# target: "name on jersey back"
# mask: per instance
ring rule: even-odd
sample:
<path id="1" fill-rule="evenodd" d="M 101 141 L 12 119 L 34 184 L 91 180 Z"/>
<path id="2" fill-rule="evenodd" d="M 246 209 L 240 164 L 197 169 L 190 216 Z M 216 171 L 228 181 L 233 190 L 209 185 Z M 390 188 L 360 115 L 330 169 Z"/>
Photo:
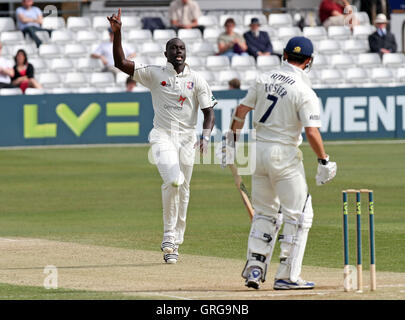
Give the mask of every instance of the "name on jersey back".
<path id="1" fill-rule="evenodd" d="M 287 91 L 283 85 L 284 84 L 286 84 L 291 85 L 295 83 L 295 80 L 287 76 L 277 73 L 273 73 L 270 78 L 279 81 L 283 82 L 283 84 L 279 83 L 266 83 L 265 86 L 265 91 L 272 94 L 277 94 L 279 97 L 283 98 L 287 93 Z"/>

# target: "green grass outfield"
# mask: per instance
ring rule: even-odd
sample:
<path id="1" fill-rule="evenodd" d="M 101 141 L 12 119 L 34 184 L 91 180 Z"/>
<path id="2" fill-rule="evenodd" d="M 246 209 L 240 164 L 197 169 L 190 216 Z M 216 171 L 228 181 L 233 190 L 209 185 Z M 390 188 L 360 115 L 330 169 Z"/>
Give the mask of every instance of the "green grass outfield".
<path id="1" fill-rule="evenodd" d="M 147 155 L 149 147 L 56 148 L 46 149 L 0 150 L 0 237 L 19 237 L 40 238 L 106 246 L 159 251 L 162 233 L 161 194 L 160 189 L 161 179 L 155 166 L 149 163 Z M 343 263 L 342 240 L 342 209 L 341 190 L 347 188 L 369 188 L 374 190 L 375 203 L 376 255 L 378 271 L 405 272 L 405 171 L 404 167 L 405 143 L 364 142 L 326 145 L 327 152 L 338 165 L 338 173 L 333 183 L 320 187 L 315 186 L 316 158 L 308 145 L 302 146 L 309 190 L 312 195 L 315 215 L 304 259 L 304 265 L 340 268 Z M 184 253 L 231 258 L 245 259 L 250 223 L 229 170 L 223 170 L 217 165 L 198 165 L 194 167 L 185 241 L 180 251 Z M 363 268 L 368 270 L 367 203 L 363 201 Z M 351 263 L 355 264 L 355 222 L 353 214 L 350 219 L 351 243 Z M 0 298 L 10 296 L 12 300 L 17 290 L 14 286 L 0 285 Z M 47 294 L 44 289 L 20 287 L 27 297 Z M 118 298 L 107 294 L 78 293 L 78 298 Z M 278 245 L 272 260 L 276 261 L 279 252 Z M 354 199 L 351 198 L 350 212 L 354 212 Z M 246 185 L 250 190 L 250 177 L 245 177 Z M 63 298 L 74 291 L 67 291 Z"/>
<path id="2" fill-rule="evenodd" d="M 64 289 L 46 289 L 42 287 L 28 286 L 23 286 L 4 284 L 0 284 L 0 300 L 130 300 L 139 299 L 143 300 L 146 299 L 150 300 L 154 297 L 137 297 L 110 292 L 98 292 Z"/>

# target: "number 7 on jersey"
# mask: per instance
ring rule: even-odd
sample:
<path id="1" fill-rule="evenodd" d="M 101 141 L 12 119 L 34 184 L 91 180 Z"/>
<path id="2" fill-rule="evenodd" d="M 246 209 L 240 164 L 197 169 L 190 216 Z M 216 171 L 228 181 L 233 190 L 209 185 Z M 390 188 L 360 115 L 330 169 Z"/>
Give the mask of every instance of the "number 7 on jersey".
<path id="1" fill-rule="evenodd" d="M 271 104 L 262 117 L 259 121 L 259 122 L 263 123 L 268 119 L 276 104 L 278 100 L 278 98 L 277 97 L 272 95 L 268 95 L 267 98 L 269 100 L 273 102 Z"/>

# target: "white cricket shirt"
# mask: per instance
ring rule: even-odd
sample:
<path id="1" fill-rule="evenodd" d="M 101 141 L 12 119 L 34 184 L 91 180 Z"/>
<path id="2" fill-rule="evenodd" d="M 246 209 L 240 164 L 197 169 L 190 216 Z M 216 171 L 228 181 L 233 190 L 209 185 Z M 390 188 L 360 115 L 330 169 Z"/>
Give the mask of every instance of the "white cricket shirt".
<path id="1" fill-rule="evenodd" d="M 113 43 L 111 42 L 104 42 L 99 45 L 93 52 L 93 54 L 101 55 L 105 57 L 109 66 L 114 66 L 113 49 Z M 127 57 L 136 51 L 130 46 L 124 43 L 122 45 L 125 57 Z"/>
<path id="2" fill-rule="evenodd" d="M 9 60 L 7 60 L 2 57 L 0 57 L 0 66 L 3 68 L 13 68 L 13 63 Z M 0 83 L 4 83 L 9 84 L 11 83 L 11 79 L 8 75 L 1 73 L 0 74 Z"/>
<path id="3" fill-rule="evenodd" d="M 217 102 L 206 80 L 197 73 L 191 70 L 186 63 L 183 73 L 177 74 L 172 64 L 168 62 L 165 66 L 145 65 L 135 63 L 133 79 L 151 90 L 154 113 L 153 128 L 168 130 L 177 132 L 194 133 L 197 122 L 198 108 L 203 109 L 215 106 Z"/>
<path id="4" fill-rule="evenodd" d="M 255 83 L 250 87 L 246 96 L 240 103 L 253 109 L 253 125 L 256 130 L 256 139 L 260 141 L 275 142 L 297 146 L 302 143 L 302 136 L 301 134 L 303 127 L 321 127 L 319 99 L 311 87 L 311 83 L 305 71 L 284 61 L 281 68 L 261 75 L 257 78 Z"/>

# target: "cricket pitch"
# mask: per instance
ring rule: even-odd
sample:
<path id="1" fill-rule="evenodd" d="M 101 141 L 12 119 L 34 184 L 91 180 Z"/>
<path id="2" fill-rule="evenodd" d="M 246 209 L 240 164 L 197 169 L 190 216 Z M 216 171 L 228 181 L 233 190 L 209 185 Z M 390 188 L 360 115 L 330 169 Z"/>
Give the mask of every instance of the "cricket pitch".
<path id="1" fill-rule="evenodd" d="M 369 292 L 369 273 L 364 271 L 364 293 L 343 292 L 343 268 L 331 268 L 303 266 L 302 278 L 316 282 L 316 288 L 312 290 L 276 291 L 272 289 L 274 273 L 277 267 L 277 263 L 271 264 L 266 281 L 259 290 L 245 288 L 241 273 L 245 262 L 241 260 L 185 254 L 180 254 L 177 265 L 168 265 L 164 263 L 161 252 L 125 249 L 37 239 L 19 238 L 0 238 L 0 250 L 2 254 L 0 261 L 0 283 L 29 286 L 43 286 L 46 275 L 42 272 L 46 266 L 52 265 L 58 268 L 58 288 L 110 292 L 114 292 L 132 296 L 148 297 L 155 299 L 219 299 L 223 300 L 276 299 L 306 299 L 327 300 L 362 299 L 379 300 L 384 299 L 405 300 L 405 273 L 379 272 L 377 263 L 377 291 Z"/>

